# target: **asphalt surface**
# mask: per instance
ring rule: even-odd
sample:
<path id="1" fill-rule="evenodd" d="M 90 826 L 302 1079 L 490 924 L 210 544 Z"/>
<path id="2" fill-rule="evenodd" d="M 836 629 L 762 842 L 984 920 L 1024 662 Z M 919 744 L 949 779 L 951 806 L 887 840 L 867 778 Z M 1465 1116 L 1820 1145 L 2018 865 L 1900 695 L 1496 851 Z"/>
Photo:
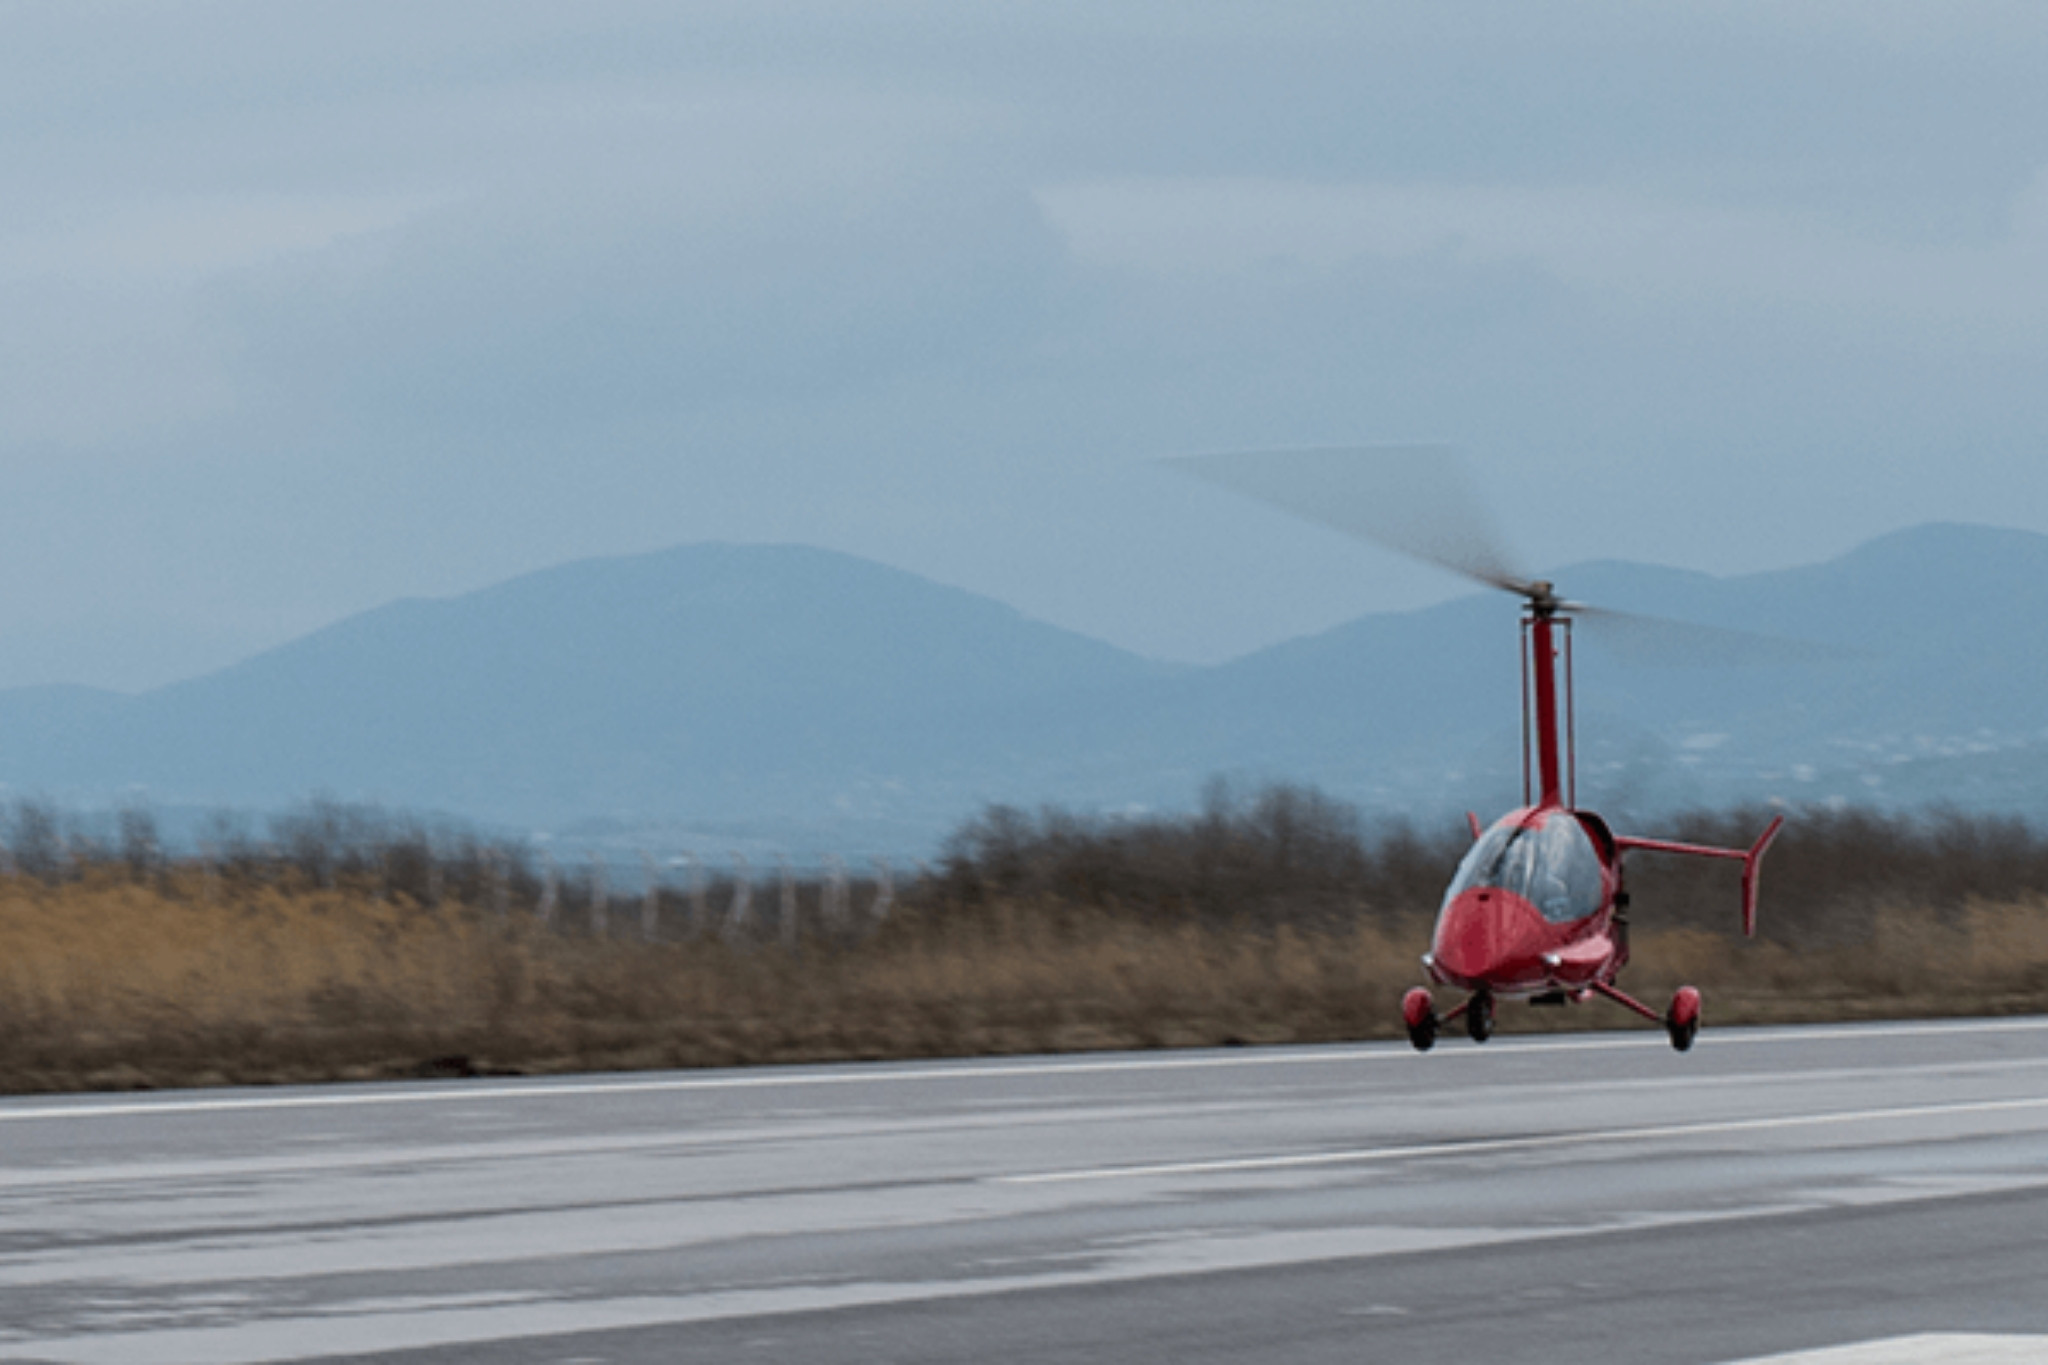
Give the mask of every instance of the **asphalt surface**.
<path id="1" fill-rule="evenodd" d="M 947 1063 L 0 1101 L 0 1360 L 145 1363 L 381 1358 L 408 1362 L 1295 1361 L 1462 1359 L 1703 1362 L 1825 1350 L 1811 1361 L 2048 1360 L 2048 1019 L 1710 1032 L 1682 1057 L 1657 1032 L 1445 1042 L 1426 1056 L 1400 1045 L 1108 1055 Z"/>

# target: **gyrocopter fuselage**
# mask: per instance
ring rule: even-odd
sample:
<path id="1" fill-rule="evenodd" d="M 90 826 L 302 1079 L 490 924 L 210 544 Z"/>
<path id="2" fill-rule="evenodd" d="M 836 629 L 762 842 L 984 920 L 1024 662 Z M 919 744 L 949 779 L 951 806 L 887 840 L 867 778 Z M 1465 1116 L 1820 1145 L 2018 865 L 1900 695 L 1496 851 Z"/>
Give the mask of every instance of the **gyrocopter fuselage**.
<path id="1" fill-rule="evenodd" d="M 1474 839 L 1443 898 L 1424 966 L 1433 983 L 1465 993 L 1465 1000 L 1441 1015 L 1428 988 L 1411 989 L 1401 1002 L 1404 1024 L 1415 1048 L 1429 1050 L 1444 1026 L 1461 1019 L 1470 1038 L 1483 1043 L 1494 1031 L 1496 1001 L 1509 997 L 1562 1005 L 1601 996 L 1665 1027 L 1674 1048 L 1690 1049 L 1701 1022 L 1701 995 L 1693 986 L 1680 986 L 1662 1015 L 1619 989 L 1615 980 L 1630 956 L 1623 858 L 1630 850 L 1739 860 L 1744 935 L 1755 932 L 1759 862 L 1784 823 L 1776 816 L 1747 850 L 1616 835 L 1599 815 L 1576 807 L 1571 640 L 1575 614 L 1642 620 L 1562 601 L 1547 583 L 1506 569 L 1475 503 L 1463 489 L 1450 453 L 1432 446 L 1249 453 L 1190 457 L 1171 464 L 1339 530 L 1385 544 L 1523 598 L 1524 804 L 1485 827 L 1468 815 Z"/>

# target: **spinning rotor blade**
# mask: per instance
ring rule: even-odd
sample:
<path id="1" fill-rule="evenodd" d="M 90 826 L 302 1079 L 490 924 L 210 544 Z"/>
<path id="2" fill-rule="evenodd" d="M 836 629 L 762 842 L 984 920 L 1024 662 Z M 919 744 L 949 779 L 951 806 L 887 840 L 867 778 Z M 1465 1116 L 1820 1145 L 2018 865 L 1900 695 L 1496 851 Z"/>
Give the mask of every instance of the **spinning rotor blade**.
<path id="1" fill-rule="evenodd" d="M 1511 566 L 1482 504 L 1470 489 L 1455 454 L 1447 447 L 1422 445 L 1238 452 L 1170 458 L 1163 463 L 1351 536 L 1374 542 L 1521 596 L 1534 597 L 1541 589 Z"/>
<path id="2" fill-rule="evenodd" d="M 1559 600 L 1548 583 L 1534 580 L 1511 564 L 1481 500 L 1472 491 L 1456 453 L 1442 445 L 1413 445 L 1250 451 L 1168 458 L 1163 463 L 1337 531 L 1390 548 L 1524 598 L 1537 612 L 1561 612 L 1583 622 L 1588 634 L 1625 662 L 1679 667 L 1838 662 L 1852 655 L 1849 651 L 1760 633 L 1698 624 Z"/>
<path id="3" fill-rule="evenodd" d="M 1844 662 L 1857 656 L 1854 650 L 1769 634 L 1566 602 L 1561 609 L 1579 622 L 1587 637 L 1621 662 L 1637 666 L 1675 668 L 1801 665 Z"/>

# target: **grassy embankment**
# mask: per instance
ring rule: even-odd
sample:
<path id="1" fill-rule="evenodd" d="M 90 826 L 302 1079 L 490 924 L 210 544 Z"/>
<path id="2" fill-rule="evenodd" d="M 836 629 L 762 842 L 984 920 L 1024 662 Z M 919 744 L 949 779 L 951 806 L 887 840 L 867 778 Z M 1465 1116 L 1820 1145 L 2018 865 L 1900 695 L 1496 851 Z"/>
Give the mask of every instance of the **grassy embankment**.
<path id="1" fill-rule="evenodd" d="M 589 883 L 564 885 L 544 926 L 538 880 L 515 857 L 466 846 L 438 853 L 420 841 L 237 857 L 213 868 L 74 854 L 0 875 L 0 1090 L 18 1091 L 771 1062 L 1390 1037 L 1462 833 L 1361 835 L 1349 811 L 1307 793 L 1284 791 L 1182 820 L 1111 824 L 993 812 L 963 830 L 936 877 L 901 888 L 885 921 L 867 920 L 873 887 L 855 887 L 851 918 L 828 920 L 820 886 L 802 887 L 795 951 L 783 946 L 775 887 L 759 889 L 748 925 L 724 925 L 731 887 L 663 892 L 652 942 L 643 938 L 638 894 L 607 905 L 607 933 L 593 934 Z M 1681 980 L 1705 991 L 1708 1024 L 2048 1010 L 2048 843 L 2018 824 L 1954 818 L 1894 821 L 1854 815 L 1809 815 L 1792 824 L 1766 864 L 1764 936 L 1748 944 L 1732 933 L 1737 893 L 1730 867 L 1641 857 L 1630 864 L 1636 907 L 1635 959 L 1623 984 L 1658 1005 Z M 1569 1010 L 1502 1009 L 1503 1030 L 1636 1025 L 1617 1008 L 1596 1004 Z M 1748 813 L 1677 821 L 1659 832 L 1713 842 L 1744 842 L 1761 819 Z"/>

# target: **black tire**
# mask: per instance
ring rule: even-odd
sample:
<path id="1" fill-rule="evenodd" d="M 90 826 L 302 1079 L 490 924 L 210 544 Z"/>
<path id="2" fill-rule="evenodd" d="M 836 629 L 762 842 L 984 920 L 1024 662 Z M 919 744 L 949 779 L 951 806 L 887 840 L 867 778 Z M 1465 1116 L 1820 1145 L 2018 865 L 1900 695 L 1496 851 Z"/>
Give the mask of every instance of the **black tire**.
<path id="1" fill-rule="evenodd" d="M 1420 1023 L 1410 1026 L 1408 1032 L 1410 1042 L 1417 1051 L 1424 1052 L 1430 1051 L 1436 1040 L 1439 1024 L 1437 1016 L 1432 1013 L 1424 1018 Z"/>
<path id="2" fill-rule="evenodd" d="M 1675 1050 L 1682 1053 L 1690 1050 L 1698 1032 L 1698 1021 L 1694 1020 L 1684 1024 L 1673 1022 L 1667 1022 L 1667 1030 L 1671 1043 Z"/>
<path id="3" fill-rule="evenodd" d="M 1465 1017 L 1468 1035 L 1475 1042 L 1484 1044 L 1494 1033 L 1494 1003 L 1490 993 L 1482 991 L 1474 996 L 1468 1006 Z"/>

